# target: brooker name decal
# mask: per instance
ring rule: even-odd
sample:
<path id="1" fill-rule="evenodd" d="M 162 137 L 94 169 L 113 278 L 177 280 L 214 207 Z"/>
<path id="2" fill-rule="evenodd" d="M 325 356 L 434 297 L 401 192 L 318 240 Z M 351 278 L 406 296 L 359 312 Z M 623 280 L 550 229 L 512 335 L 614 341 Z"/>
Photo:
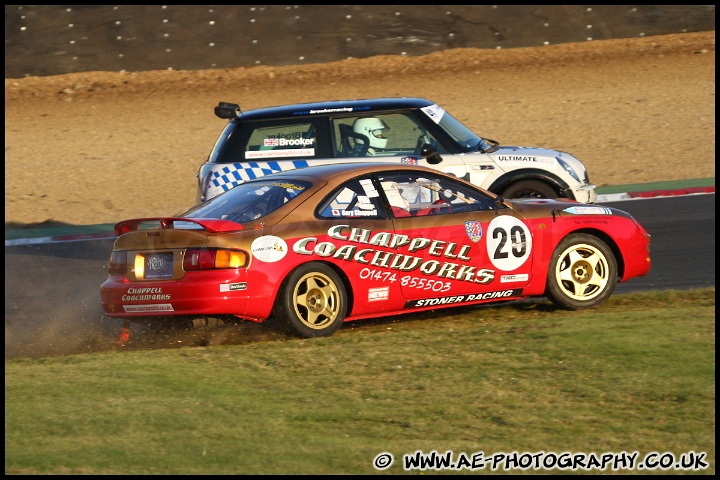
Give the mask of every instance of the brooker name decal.
<path id="1" fill-rule="evenodd" d="M 267 138 L 263 140 L 263 146 L 268 147 L 298 146 L 305 147 L 312 145 L 316 140 L 313 138 L 301 138 L 299 134 L 291 135 L 284 135 L 277 137 Z"/>
<path id="2" fill-rule="evenodd" d="M 374 232 L 366 229 L 352 228 L 348 225 L 337 225 L 328 228 L 328 234 L 331 239 L 359 244 L 344 245 L 338 246 L 331 241 L 320 241 L 315 237 L 308 237 L 297 240 L 292 248 L 295 253 L 303 255 L 316 255 L 322 257 L 355 262 L 366 265 L 404 272 L 418 271 L 424 275 L 482 284 L 490 283 L 494 277 L 494 272 L 471 265 L 466 265 L 472 260 L 469 256 L 471 246 L 448 241 L 418 237 L 412 238 L 406 235 L 387 232 Z M 372 247 L 382 247 L 396 250 L 404 246 L 408 253 L 420 252 L 436 259 L 380 250 Z"/>
<path id="3" fill-rule="evenodd" d="M 482 300 L 516 297 L 522 294 L 522 289 L 514 289 L 510 290 L 505 290 L 475 294 L 451 296 L 406 301 L 405 308 L 416 308 L 440 305 L 464 303 Z"/>

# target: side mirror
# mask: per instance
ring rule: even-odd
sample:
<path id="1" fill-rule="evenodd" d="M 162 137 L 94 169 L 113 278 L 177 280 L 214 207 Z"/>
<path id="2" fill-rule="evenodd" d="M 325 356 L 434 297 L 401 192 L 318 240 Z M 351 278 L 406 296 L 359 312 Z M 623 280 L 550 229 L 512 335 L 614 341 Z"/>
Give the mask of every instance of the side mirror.
<path id="1" fill-rule="evenodd" d="M 429 144 L 423 144 L 421 148 L 421 155 L 426 159 L 428 163 L 433 165 L 441 163 L 443 160 L 441 156 L 438 153 L 436 148 Z"/>

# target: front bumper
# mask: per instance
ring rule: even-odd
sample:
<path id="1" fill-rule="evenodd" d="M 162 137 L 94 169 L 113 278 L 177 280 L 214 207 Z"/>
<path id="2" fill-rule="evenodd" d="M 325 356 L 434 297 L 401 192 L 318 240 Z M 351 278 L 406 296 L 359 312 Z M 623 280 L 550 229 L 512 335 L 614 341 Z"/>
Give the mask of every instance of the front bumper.
<path id="1" fill-rule="evenodd" d="M 568 198 L 573 198 L 578 202 L 591 204 L 595 203 L 597 199 L 596 186 L 593 184 L 586 184 L 575 187 L 567 188 L 567 194 Z"/>

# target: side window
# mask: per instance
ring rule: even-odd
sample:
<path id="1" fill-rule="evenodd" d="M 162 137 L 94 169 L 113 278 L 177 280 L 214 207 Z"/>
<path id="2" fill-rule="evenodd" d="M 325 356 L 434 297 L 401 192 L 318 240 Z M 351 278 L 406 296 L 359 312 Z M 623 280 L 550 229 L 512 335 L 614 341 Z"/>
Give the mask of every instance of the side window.
<path id="1" fill-rule="evenodd" d="M 302 123 L 285 123 L 274 122 L 267 124 L 246 124 L 244 128 L 250 131 L 244 154 L 244 160 L 260 160 L 270 158 L 314 157 L 317 141 L 314 124 L 310 122 Z"/>
<path id="2" fill-rule="evenodd" d="M 387 215 L 380 199 L 379 194 L 375 188 L 370 178 L 350 181 L 334 191 L 326 200 L 322 202 L 317 212 L 318 216 L 328 219 L 349 218 L 387 218 Z"/>
<path id="3" fill-rule="evenodd" d="M 303 121 L 294 120 L 285 120 L 230 122 L 217 142 L 212 154 L 215 155 L 216 163 L 230 163 L 248 161 L 261 161 L 267 159 L 294 159 L 313 158 L 324 155 L 328 156 L 328 148 L 318 144 L 316 119 L 303 119 Z"/>
<path id="4" fill-rule="evenodd" d="M 421 146 L 425 143 L 438 144 L 432 134 L 419 124 L 411 114 L 403 113 L 393 113 L 337 118 L 332 120 L 334 139 L 335 157 L 393 156 L 412 155 L 420 155 Z"/>
<path id="5" fill-rule="evenodd" d="M 488 210 L 494 209 L 494 202 L 493 198 L 480 191 L 454 180 L 428 173 L 408 172 L 402 172 L 378 175 L 379 180 L 385 197 L 395 217 L 418 217 L 422 216 Z"/>

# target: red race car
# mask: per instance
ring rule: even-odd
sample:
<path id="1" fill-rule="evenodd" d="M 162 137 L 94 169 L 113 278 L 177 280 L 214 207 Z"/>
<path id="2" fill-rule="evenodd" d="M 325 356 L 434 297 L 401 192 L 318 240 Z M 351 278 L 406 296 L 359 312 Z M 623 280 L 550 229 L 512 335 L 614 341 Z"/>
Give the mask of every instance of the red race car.
<path id="1" fill-rule="evenodd" d="M 330 336 L 345 322 L 434 309 L 545 296 L 562 308 L 577 309 L 597 306 L 611 295 L 617 282 L 646 275 L 650 267 L 650 234 L 629 214 L 621 210 L 562 199 L 507 200 L 453 176 L 426 167 L 369 162 L 312 166 L 269 175 L 243 183 L 177 217 L 142 218 L 123 221 L 114 226 L 117 237 L 109 262 L 109 277 L 100 288 L 105 315 L 148 324 L 203 325 L 211 321 L 237 319 L 261 322 L 271 317 L 293 334 L 303 337 Z"/>

